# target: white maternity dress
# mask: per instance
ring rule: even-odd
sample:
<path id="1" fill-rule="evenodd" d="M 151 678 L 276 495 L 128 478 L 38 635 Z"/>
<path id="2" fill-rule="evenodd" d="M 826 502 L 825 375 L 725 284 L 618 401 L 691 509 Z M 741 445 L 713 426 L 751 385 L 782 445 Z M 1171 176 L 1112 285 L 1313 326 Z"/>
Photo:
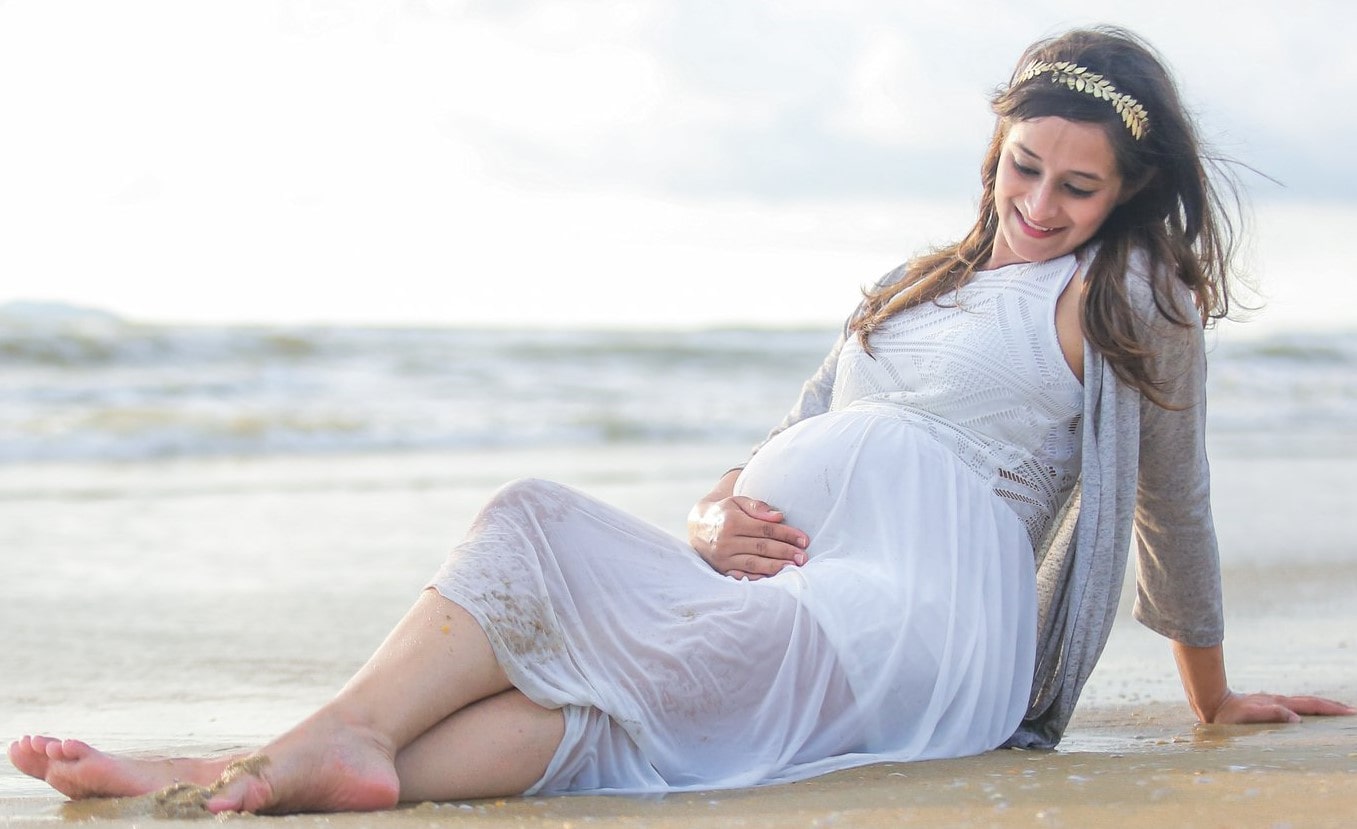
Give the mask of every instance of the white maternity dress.
<path id="1" fill-rule="evenodd" d="M 654 792 L 787 782 L 866 763 L 970 755 L 997 747 L 1014 733 L 1028 704 L 1032 683 L 1036 625 L 1033 542 L 1072 485 L 1077 468 L 1080 385 L 1062 358 L 1054 327 L 1054 302 L 1078 267 L 1073 257 L 982 272 L 950 304 L 922 306 L 898 315 L 873 334 L 871 356 L 850 342 L 839 358 L 831 410 L 780 431 L 757 451 L 737 481 L 736 493 L 768 501 L 811 538 L 807 563 L 759 581 L 737 581 L 714 572 L 685 541 L 570 488 L 538 479 L 512 482 L 491 499 L 431 584 L 479 620 L 511 682 L 535 703 L 565 711 L 566 735 L 533 793 L 577 791 Z"/>

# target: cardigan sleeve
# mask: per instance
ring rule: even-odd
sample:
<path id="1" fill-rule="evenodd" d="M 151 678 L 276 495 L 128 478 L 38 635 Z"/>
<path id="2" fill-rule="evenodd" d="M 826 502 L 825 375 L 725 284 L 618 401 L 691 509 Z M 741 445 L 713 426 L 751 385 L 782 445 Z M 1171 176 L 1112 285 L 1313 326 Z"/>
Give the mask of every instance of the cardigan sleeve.
<path id="1" fill-rule="evenodd" d="M 1134 528 L 1137 551 L 1137 594 L 1133 614 L 1137 620 L 1160 634 L 1190 646 L 1205 647 L 1219 645 L 1223 638 L 1223 606 L 1218 550 L 1210 504 L 1210 473 L 1205 440 L 1206 412 L 1206 358 L 1203 332 L 1199 316 L 1189 304 L 1184 306 L 1191 324 L 1178 326 L 1151 307 L 1148 323 L 1157 348 L 1152 371 L 1168 409 L 1141 397 L 1140 411 L 1139 463 Z"/>

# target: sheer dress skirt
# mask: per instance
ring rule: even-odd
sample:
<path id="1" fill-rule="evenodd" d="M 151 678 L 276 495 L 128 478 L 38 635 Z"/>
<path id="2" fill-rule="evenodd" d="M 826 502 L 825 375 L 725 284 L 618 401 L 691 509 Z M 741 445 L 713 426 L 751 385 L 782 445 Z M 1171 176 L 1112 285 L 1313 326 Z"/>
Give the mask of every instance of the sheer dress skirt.
<path id="1" fill-rule="evenodd" d="M 811 538 L 808 563 L 760 581 L 736 581 L 713 572 L 682 539 L 564 485 L 533 479 L 512 482 L 492 497 L 430 584 L 480 622 L 511 682 L 535 703 L 565 712 L 566 733 L 542 779 L 528 793 L 583 791 L 631 793 L 736 787 L 791 781 L 866 763 L 971 755 L 995 748 L 1013 734 L 1027 706 L 1032 676 L 1036 617 L 1032 551 L 1025 526 L 979 477 L 915 426 L 881 411 L 849 408 L 801 421 L 762 447 L 739 477 L 735 492 L 768 501 Z"/>

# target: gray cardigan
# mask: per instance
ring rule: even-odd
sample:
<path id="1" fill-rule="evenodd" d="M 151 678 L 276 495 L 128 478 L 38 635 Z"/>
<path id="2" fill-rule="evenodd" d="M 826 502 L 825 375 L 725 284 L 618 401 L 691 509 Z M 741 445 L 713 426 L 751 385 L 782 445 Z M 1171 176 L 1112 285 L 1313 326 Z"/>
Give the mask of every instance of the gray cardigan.
<path id="1" fill-rule="evenodd" d="M 1133 533 L 1137 550 L 1137 594 L 1134 618 L 1164 636 L 1195 647 L 1215 646 L 1223 640 L 1223 619 L 1218 554 L 1210 506 L 1208 465 L 1205 444 L 1205 352 L 1202 325 L 1177 326 L 1158 313 L 1142 257 L 1135 257 L 1126 279 L 1133 306 L 1157 349 L 1151 370 L 1170 409 L 1160 407 L 1117 379 L 1110 365 L 1086 343 L 1084 348 L 1082 458 L 1079 480 L 1037 551 L 1038 641 L 1032 695 L 1026 717 L 1006 745 L 1027 748 L 1052 748 L 1060 741 L 1078 698 L 1105 645 L 1116 613 Z M 839 354 L 846 338 L 842 334 L 817 373 L 805 385 L 794 407 L 769 438 L 800 420 L 828 410 Z M 1198 319 L 1183 288 L 1174 298 L 1190 319 Z M 904 277 L 903 265 L 880 280 L 882 285 Z"/>

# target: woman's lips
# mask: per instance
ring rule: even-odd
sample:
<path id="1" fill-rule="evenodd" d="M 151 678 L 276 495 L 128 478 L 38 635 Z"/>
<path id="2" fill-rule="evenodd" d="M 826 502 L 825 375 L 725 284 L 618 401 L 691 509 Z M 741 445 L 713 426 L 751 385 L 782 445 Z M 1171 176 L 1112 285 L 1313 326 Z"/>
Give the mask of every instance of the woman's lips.
<path id="1" fill-rule="evenodd" d="M 1036 238 L 1046 238 L 1058 232 L 1060 228 L 1048 228 L 1029 222 L 1016 208 L 1014 212 L 1022 229 L 1026 235 Z"/>

